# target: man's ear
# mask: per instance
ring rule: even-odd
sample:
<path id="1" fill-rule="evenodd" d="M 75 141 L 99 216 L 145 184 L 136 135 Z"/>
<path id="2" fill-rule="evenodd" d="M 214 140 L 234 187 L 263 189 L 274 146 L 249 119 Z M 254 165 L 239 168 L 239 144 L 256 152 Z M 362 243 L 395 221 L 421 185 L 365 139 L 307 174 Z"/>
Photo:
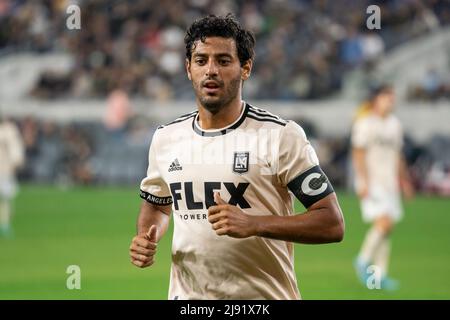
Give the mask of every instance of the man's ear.
<path id="1" fill-rule="evenodd" d="M 193 81 L 192 80 L 190 69 L 190 62 L 186 57 L 185 62 L 185 66 L 186 70 L 189 80 Z"/>
<path id="2" fill-rule="evenodd" d="M 249 59 L 250 60 L 247 60 L 241 68 L 242 69 L 242 73 L 241 77 L 243 81 L 247 80 L 250 77 L 253 63 L 253 60 Z"/>

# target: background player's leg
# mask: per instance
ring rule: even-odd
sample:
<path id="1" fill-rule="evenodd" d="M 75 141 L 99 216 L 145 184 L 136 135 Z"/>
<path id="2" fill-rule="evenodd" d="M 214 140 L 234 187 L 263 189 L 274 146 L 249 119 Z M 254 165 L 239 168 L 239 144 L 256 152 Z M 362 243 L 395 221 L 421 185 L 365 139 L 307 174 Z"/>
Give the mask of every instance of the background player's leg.
<path id="1" fill-rule="evenodd" d="M 377 254 L 384 255 L 382 259 L 386 258 L 385 255 L 389 255 L 389 250 L 382 250 L 380 253 L 378 252 L 383 245 L 390 244 L 385 242 L 390 240 L 388 238 L 392 228 L 392 222 L 390 218 L 386 215 L 382 215 L 375 220 L 371 228 L 367 232 L 359 253 L 355 263 L 355 267 L 359 277 L 361 281 L 365 284 L 368 275 L 367 272 L 367 267 L 373 263 L 378 264 L 374 261 Z"/>
<path id="2" fill-rule="evenodd" d="M 394 223 L 391 218 L 387 216 L 384 216 L 377 221 L 379 226 L 382 231 L 383 229 L 384 236 L 380 243 L 379 247 L 377 249 L 374 254 L 374 258 L 373 263 L 380 268 L 381 274 L 381 288 L 388 290 L 396 290 L 398 287 L 398 281 L 392 279 L 388 276 L 389 260 L 390 260 L 391 246 L 390 233 L 391 235 L 394 225 Z"/>
<path id="3" fill-rule="evenodd" d="M 373 260 L 373 256 L 384 236 L 382 231 L 375 222 L 367 232 L 359 253 L 358 258 L 360 261 L 366 264 L 370 264 Z"/>
<path id="4" fill-rule="evenodd" d="M 9 235 L 11 233 L 10 224 L 11 214 L 11 210 L 10 203 L 8 199 L 0 198 L 0 235 L 5 236 Z"/>
<path id="5" fill-rule="evenodd" d="M 355 262 L 355 268 L 359 278 L 361 282 L 365 285 L 368 276 L 367 272 L 367 268 L 372 262 L 375 251 L 378 249 L 380 243 L 383 239 L 383 233 L 379 229 L 375 222 L 367 232 L 364 240 L 358 255 Z"/>
<path id="6" fill-rule="evenodd" d="M 376 253 L 384 241 L 388 239 L 393 227 L 393 222 L 388 215 L 382 215 L 375 220 L 372 228 L 369 230 L 367 234 L 359 255 L 360 259 L 366 263 L 370 263 L 374 262 L 374 258 Z"/>
<path id="7" fill-rule="evenodd" d="M 380 268 L 381 274 L 382 277 L 386 277 L 388 273 L 388 269 L 390 253 L 391 245 L 389 236 L 383 238 L 377 250 L 375 251 L 374 256 L 373 263 Z"/>

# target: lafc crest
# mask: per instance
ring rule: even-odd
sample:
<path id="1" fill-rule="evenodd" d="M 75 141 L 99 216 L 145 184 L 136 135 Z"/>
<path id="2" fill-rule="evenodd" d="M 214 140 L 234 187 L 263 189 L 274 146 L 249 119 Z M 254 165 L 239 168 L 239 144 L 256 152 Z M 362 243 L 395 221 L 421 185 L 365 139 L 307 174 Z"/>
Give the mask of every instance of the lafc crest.
<path id="1" fill-rule="evenodd" d="M 234 172 L 240 174 L 248 172 L 249 164 L 249 152 L 234 152 L 233 171 Z"/>

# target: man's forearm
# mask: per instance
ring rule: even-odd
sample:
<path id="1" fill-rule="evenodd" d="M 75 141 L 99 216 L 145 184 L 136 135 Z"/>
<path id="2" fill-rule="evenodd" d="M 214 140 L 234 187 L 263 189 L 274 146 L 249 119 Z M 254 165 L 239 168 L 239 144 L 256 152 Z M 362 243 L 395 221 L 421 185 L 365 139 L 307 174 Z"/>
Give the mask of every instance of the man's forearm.
<path id="1" fill-rule="evenodd" d="M 337 204 L 332 203 L 331 207 L 327 206 L 322 207 L 318 206 L 309 210 L 305 213 L 292 216 L 254 216 L 255 222 L 255 235 L 270 238 L 298 243 L 313 244 L 317 244 L 335 242 L 339 242 L 343 239 L 344 229 L 344 223 L 341 211 Z"/>
<path id="2" fill-rule="evenodd" d="M 157 227 L 157 241 L 159 241 L 166 232 L 168 228 L 169 222 L 169 214 L 163 211 L 157 207 L 152 205 L 148 203 L 144 200 L 142 203 L 140 211 L 137 222 L 137 234 L 146 234 L 151 226 L 154 225 Z"/>
<path id="3" fill-rule="evenodd" d="M 400 155 L 399 164 L 399 181 L 401 190 L 404 196 L 409 199 L 413 197 L 415 192 L 414 190 L 413 181 L 409 172 L 407 163 L 404 157 Z"/>
<path id="4" fill-rule="evenodd" d="M 409 182 L 411 181 L 411 178 L 409 173 L 408 166 L 406 160 L 403 156 L 400 156 L 399 161 L 399 175 L 401 180 Z"/>

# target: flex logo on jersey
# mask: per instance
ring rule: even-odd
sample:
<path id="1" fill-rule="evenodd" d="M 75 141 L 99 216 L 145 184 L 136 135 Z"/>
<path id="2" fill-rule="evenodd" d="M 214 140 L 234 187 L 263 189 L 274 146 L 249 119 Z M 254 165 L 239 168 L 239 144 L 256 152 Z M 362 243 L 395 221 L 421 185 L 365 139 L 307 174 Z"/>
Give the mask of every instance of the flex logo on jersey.
<path id="1" fill-rule="evenodd" d="M 231 182 L 204 182 L 204 198 L 199 201 L 194 199 L 193 186 L 193 182 L 178 182 L 169 184 L 172 196 L 173 203 L 175 210 L 179 210 L 179 201 L 185 201 L 185 207 L 189 210 L 196 210 L 207 209 L 211 206 L 216 205 L 214 201 L 214 192 L 221 190 L 222 185 L 224 186 L 231 196 L 228 202 L 229 204 L 238 206 L 243 209 L 251 207 L 247 200 L 245 199 L 244 194 L 250 183 L 238 183 L 237 186 Z"/>
<path id="2" fill-rule="evenodd" d="M 249 164 L 249 152 L 234 152 L 233 168 L 233 172 L 241 174 L 244 173 L 248 172 Z"/>

